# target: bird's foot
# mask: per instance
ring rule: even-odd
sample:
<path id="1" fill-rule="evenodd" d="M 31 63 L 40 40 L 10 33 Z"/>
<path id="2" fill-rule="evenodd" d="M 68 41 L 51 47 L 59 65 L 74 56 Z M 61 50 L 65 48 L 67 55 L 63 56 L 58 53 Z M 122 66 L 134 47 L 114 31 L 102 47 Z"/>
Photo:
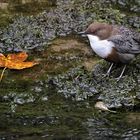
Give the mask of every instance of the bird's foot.
<path id="1" fill-rule="evenodd" d="M 102 74 L 102 78 L 105 78 L 110 76 L 110 73 L 105 73 L 107 74 Z"/>
<path id="2" fill-rule="evenodd" d="M 121 78 L 120 76 L 114 79 L 118 82 L 120 81 L 122 77 Z"/>

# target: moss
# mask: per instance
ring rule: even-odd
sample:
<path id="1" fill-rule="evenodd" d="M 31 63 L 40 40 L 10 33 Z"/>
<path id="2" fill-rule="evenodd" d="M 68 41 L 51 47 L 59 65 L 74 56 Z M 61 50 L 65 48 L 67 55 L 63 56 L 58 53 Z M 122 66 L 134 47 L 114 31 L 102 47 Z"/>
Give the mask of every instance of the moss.
<path id="1" fill-rule="evenodd" d="M 4 28 L 5 27 L 14 21 L 11 19 L 14 17 L 8 12 L 4 10 L 0 10 L 0 20 L 1 18 L 0 23 L 0 28 Z"/>
<path id="2" fill-rule="evenodd" d="M 109 23 L 113 23 L 115 22 L 116 24 L 120 24 L 124 23 L 125 15 L 125 14 L 120 11 L 120 10 L 112 8 L 112 6 L 105 7 L 101 6 L 101 4 L 94 6 L 92 10 L 91 8 L 91 13 L 92 11 L 95 15 L 96 13 L 95 18 L 94 20 L 96 21 Z"/>
<path id="3" fill-rule="evenodd" d="M 114 67 L 110 77 L 106 78 L 103 78 L 104 73 L 106 73 L 109 65 L 105 61 L 101 60 L 94 56 L 91 49 L 89 49 L 87 44 L 79 36 L 79 38 L 75 35 L 67 37 L 60 37 L 52 41 L 51 39 L 51 45 L 44 46 L 45 49 L 40 52 L 37 50 L 30 51 L 29 60 L 37 60 L 41 63 L 39 65 L 29 69 L 19 71 L 13 70 L 6 70 L 2 81 L 0 85 L 0 115 L 1 113 L 0 121 L 2 122 L 1 129 L 5 135 L 11 138 L 11 134 L 18 136 L 24 139 L 24 136 L 31 137 L 35 135 L 42 136 L 47 133 L 50 138 L 66 136 L 75 140 L 75 136 L 81 136 L 80 139 L 86 139 L 99 134 L 103 137 L 111 137 L 113 138 L 117 136 L 122 138 L 124 131 L 127 132 L 128 128 L 135 128 L 137 134 L 139 126 L 133 127 L 138 121 L 133 121 L 134 125 L 130 124 L 130 126 L 128 121 L 131 116 L 126 120 L 124 119 L 128 114 L 123 112 L 125 112 L 133 110 L 139 103 L 138 95 L 139 97 L 139 58 L 129 65 L 124 76 L 118 84 L 115 79 L 120 73 L 122 67 Z M 28 22 L 32 21 L 37 28 L 29 30 L 34 32 L 33 35 L 39 39 L 44 37 L 39 28 L 46 30 L 53 27 L 56 33 L 62 32 L 66 35 L 69 30 L 77 31 L 83 29 L 88 24 L 94 20 L 111 23 L 124 24 L 128 24 L 127 19 L 123 12 L 109 5 L 103 5 L 103 1 L 85 1 L 78 0 L 70 2 L 68 6 L 66 2 L 62 7 L 58 5 L 56 9 L 51 11 L 50 18 L 48 18 L 47 11 L 36 16 L 28 17 Z M 102 100 L 109 108 L 114 107 L 120 113 L 116 114 L 112 114 L 104 112 L 99 112 L 94 109 L 94 105 L 98 100 Z M 26 17 L 23 17 L 21 22 L 17 22 L 17 28 L 19 28 L 18 37 L 26 34 L 25 30 L 28 23 L 26 23 Z M 93 66 L 89 68 L 83 64 L 90 61 L 94 63 L 88 63 Z M 61 5 L 64 2 L 59 1 Z M 45 25 L 47 20 L 47 24 L 48 28 Z M 22 27 L 23 20 L 25 23 Z M 23 33 L 19 32 L 23 29 Z M 123 127 L 119 125 L 123 123 Z M 82 135 L 85 134 L 86 138 Z M 65 25 L 61 21 L 64 21 Z"/>
<path id="4" fill-rule="evenodd" d="M 45 10 L 47 7 L 48 9 L 56 6 L 56 1 L 54 0 L 52 1 L 48 0 L 46 1 L 41 1 L 43 2 L 39 1 L 34 1 L 36 2 L 32 1 L 24 3 L 22 3 L 18 1 L 17 2 L 13 1 L 14 2 L 10 1 L 9 4 L 9 11 L 13 13 L 17 13 L 19 14 L 21 13 L 25 15 L 32 15 L 30 14 L 35 15 L 39 13 L 39 12 Z"/>

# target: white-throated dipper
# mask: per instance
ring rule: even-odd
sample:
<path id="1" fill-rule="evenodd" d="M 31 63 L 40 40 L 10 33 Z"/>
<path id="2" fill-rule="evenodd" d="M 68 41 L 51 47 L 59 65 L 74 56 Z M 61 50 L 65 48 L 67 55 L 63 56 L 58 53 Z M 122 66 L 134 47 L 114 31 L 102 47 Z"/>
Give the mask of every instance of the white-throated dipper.
<path id="1" fill-rule="evenodd" d="M 84 32 L 80 32 L 80 34 L 86 35 L 88 37 L 91 47 L 96 54 L 102 58 L 112 63 L 109 69 L 108 70 L 106 75 L 109 75 L 112 67 L 114 63 L 120 63 L 124 64 L 123 70 L 122 71 L 120 75 L 117 79 L 119 81 L 123 74 L 126 68 L 126 64 L 128 64 L 136 55 L 140 53 L 140 33 L 134 31 L 130 29 L 123 26 L 112 25 L 110 24 L 104 23 L 100 23 L 96 22 L 98 23 L 93 23 L 89 25 L 89 26 Z"/>

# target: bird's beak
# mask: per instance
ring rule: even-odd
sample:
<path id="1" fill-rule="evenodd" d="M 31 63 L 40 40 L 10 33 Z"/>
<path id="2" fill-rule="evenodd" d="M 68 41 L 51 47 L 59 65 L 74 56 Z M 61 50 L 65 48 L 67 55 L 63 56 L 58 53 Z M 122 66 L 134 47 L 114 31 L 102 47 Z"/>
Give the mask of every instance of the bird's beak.
<path id="1" fill-rule="evenodd" d="M 82 32 L 78 32 L 78 35 L 81 35 L 83 37 L 87 37 L 87 35 L 85 31 L 80 31 Z"/>

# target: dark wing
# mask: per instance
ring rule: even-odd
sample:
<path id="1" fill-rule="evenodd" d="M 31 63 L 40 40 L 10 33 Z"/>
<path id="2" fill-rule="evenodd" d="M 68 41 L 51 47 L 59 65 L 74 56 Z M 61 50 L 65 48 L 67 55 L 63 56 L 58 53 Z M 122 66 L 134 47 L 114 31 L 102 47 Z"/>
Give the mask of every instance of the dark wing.
<path id="1" fill-rule="evenodd" d="M 136 33 L 135 32 L 133 40 L 134 39 L 140 46 L 140 33 Z"/>
<path id="2" fill-rule="evenodd" d="M 121 33 L 123 34 L 116 35 L 109 38 L 108 41 L 110 41 L 114 43 L 114 47 L 118 52 L 123 53 L 127 53 L 136 54 L 140 53 L 140 35 L 138 32 L 137 34 L 133 32 L 130 31 L 130 30 L 126 30 Z"/>

